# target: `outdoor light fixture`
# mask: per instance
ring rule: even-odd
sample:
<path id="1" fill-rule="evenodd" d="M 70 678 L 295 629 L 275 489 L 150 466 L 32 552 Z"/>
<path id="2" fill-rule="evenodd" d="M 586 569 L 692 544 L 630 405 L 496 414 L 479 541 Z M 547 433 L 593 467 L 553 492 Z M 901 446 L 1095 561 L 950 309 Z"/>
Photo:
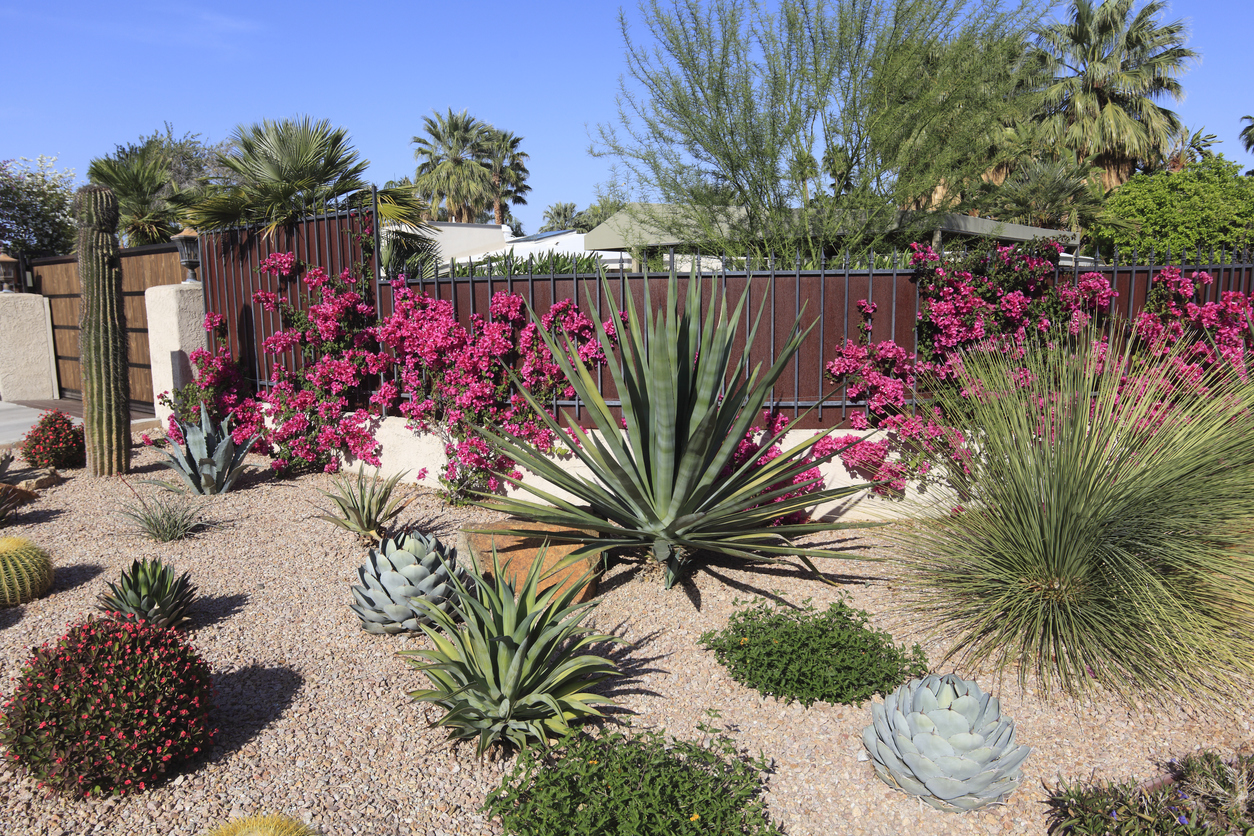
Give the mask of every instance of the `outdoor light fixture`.
<path id="1" fill-rule="evenodd" d="M 196 270 L 200 264 L 198 236 L 197 232 L 188 226 L 171 238 L 177 247 L 180 264 L 188 271 L 184 283 L 192 283 L 197 281 Z"/>
<path id="2" fill-rule="evenodd" d="M 0 253 L 0 291 L 5 292 L 13 292 L 16 290 L 18 271 L 18 262 L 16 258 L 10 256 L 6 253 Z"/>

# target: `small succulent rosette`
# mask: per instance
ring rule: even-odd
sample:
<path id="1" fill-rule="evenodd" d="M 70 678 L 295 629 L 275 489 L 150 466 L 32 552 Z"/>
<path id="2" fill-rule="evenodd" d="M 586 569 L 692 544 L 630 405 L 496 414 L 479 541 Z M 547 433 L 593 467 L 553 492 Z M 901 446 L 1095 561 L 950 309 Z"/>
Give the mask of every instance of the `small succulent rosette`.
<path id="1" fill-rule="evenodd" d="M 1031 751 L 1029 746 L 1015 744 L 1014 721 L 1002 715 L 998 698 L 982 692 L 978 685 L 952 674 L 910 680 L 885 697 L 883 704 L 872 704 L 873 724 L 864 729 L 863 740 L 877 775 L 888 785 L 919 797 L 935 808 L 951 811 L 967 811 L 1005 800 L 1020 784 L 1022 763 Z"/>

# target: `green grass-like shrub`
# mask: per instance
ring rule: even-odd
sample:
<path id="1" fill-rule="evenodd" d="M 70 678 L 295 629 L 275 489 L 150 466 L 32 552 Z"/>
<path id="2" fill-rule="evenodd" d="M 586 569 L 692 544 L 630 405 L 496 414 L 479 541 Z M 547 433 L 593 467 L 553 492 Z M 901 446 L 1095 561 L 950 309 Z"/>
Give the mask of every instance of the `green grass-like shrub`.
<path id="1" fill-rule="evenodd" d="M 67 413 L 57 410 L 42 413 L 35 425 L 23 437 L 20 450 L 23 458 L 31 467 L 46 468 L 80 468 L 85 466 L 85 446 L 83 425 L 75 423 Z"/>
<path id="2" fill-rule="evenodd" d="M 1223 363 L 1206 368 L 1194 362 L 1198 352 L 1181 341 L 1159 353 L 1135 350 L 1117 324 L 1104 348 L 1099 331 L 1053 335 L 1028 345 L 1022 358 L 1000 350 L 966 353 L 957 369 L 956 385 L 935 387 L 937 405 L 968 437 L 967 471 L 940 455 L 931 462 L 947 478 L 928 490 L 936 499 L 935 511 L 914 524 L 889 530 L 907 567 L 904 601 L 950 645 L 946 657 L 1015 671 L 1021 686 L 1033 675 L 1044 693 L 1056 688 L 1073 694 L 1097 687 L 1133 700 L 1180 698 L 1199 701 L 1246 693 L 1242 683 L 1254 673 L 1254 554 L 1249 525 L 1254 509 L 1254 380 Z"/>
<path id="3" fill-rule="evenodd" d="M 1163 834 L 1173 836 L 1189 834 L 1247 834 L 1254 831 L 1254 757 L 1242 755 L 1227 761 L 1211 751 L 1188 755 L 1172 766 L 1173 782 L 1156 789 L 1144 789 L 1131 782 L 1062 783 L 1049 795 L 1049 832 L 1058 836 L 1123 836 L 1127 834 Z"/>
<path id="4" fill-rule="evenodd" d="M 634 735 L 617 732 L 595 737 L 580 733 L 567 737 L 549 751 L 524 750 L 499 788 L 489 793 L 482 810 L 501 819 L 505 832 L 517 836 L 678 836 L 702 834 L 779 834 L 783 832 L 767 817 L 761 797 L 765 761 L 747 758 L 726 736 L 717 736 L 708 744 L 668 739 L 658 731 Z"/>
<path id="5" fill-rule="evenodd" d="M 164 543 L 183 539 L 199 529 L 209 525 L 203 514 L 203 509 L 185 494 L 172 493 L 168 496 L 154 496 L 146 500 L 136 494 L 135 502 L 124 504 L 118 513 L 127 520 L 128 529 L 155 542 Z"/>
<path id="6" fill-rule="evenodd" d="M 4 703 L 0 734 L 7 759 L 31 773 L 42 784 L 78 796 L 121 795 L 147 788 L 173 766 L 209 747 L 215 732 L 207 723 L 213 702 L 210 668 L 177 632 L 134 621 L 89 620 L 72 627 L 56 644 L 37 647 L 18 678 L 15 693 Z"/>
<path id="7" fill-rule="evenodd" d="M 841 601 L 833 602 L 825 612 L 818 612 L 808 599 L 801 609 L 780 609 L 761 599 L 752 607 L 734 613 L 724 631 L 704 633 L 698 641 L 713 651 L 737 682 L 788 702 L 795 700 L 808 707 L 817 701 L 857 705 L 876 694 L 888 693 L 908 679 L 927 675 L 927 659 L 917 643 L 910 650 L 894 645 L 891 635 L 867 626 L 867 614 Z"/>

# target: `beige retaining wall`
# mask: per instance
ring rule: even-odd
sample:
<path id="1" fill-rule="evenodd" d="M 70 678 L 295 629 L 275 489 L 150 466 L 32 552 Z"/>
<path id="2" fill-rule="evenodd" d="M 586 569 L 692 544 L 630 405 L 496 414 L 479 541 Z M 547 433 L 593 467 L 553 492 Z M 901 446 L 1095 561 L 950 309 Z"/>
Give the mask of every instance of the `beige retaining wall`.
<path id="1" fill-rule="evenodd" d="M 60 395 L 57 379 L 49 302 L 45 297 L 33 293 L 0 293 L 0 400 L 8 401 L 57 399 Z"/>

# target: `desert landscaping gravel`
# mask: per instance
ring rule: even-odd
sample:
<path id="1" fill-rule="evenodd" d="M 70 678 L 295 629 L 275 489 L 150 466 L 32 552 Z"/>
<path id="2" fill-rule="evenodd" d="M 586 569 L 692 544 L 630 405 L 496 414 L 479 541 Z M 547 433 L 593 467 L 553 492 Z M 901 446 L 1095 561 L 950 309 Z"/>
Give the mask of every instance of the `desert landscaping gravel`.
<path id="1" fill-rule="evenodd" d="M 32 646 L 57 640 L 69 624 L 93 612 L 97 594 L 136 558 L 159 557 L 181 573 L 189 569 L 199 594 L 188 636 L 215 671 L 217 739 L 211 753 L 147 792 L 122 798 L 74 800 L 48 795 L 6 761 L 0 763 L 0 835 L 197 836 L 233 817 L 259 812 L 282 812 L 311 823 L 328 836 L 466 836 L 501 832 L 477 808 L 511 765 L 507 758 L 476 759 L 473 745 L 451 745 L 442 731 L 427 726 L 438 714 L 405 696 L 427 682 L 395 652 L 422 647 L 425 638 L 376 636 L 363 632 L 347 603 L 365 552 L 352 535 L 315 517 L 332 478 L 321 473 L 282 481 L 265 472 L 266 459 L 252 457 L 262 471 L 245 478 L 237 490 L 206 502 L 207 514 L 219 524 L 184 541 L 159 545 L 129 533 L 116 511 L 132 495 L 119 478 L 95 479 L 78 470 L 24 509 L 2 534 L 29 537 L 51 553 L 57 572 L 52 593 L 25 606 L 0 611 L 0 692 L 7 696 Z M 1219 706 L 1208 717 L 1178 707 L 1130 709 L 1112 698 L 1073 701 L 979 678 L 1017 724 L 1019 741 L 1035 748 L 1024 767 L 1024 783 L 1007 804 L 964 815 L 941 813 L 878 782 L 864 758 L 860 732 L 870 721 L 869 706 L 785 704 L 737 684 L 697 640 L 704 631 L 724 628 L 730 615 L 758 595 L 797 605 L 809 597 L 820 609 L 842 594 L 902 643 L 921 642 L 936 671 L 945 647 L 927 639 L 929 625 L 902 609 L 890 566 L 861 558 L 890 556 L 880 530 L 836 532 L 825 539 L 850 557 L 821 563 L 836 586 L 822 584 L 803 568 L 722 563 L 667 592 L 658 574 L 633 563 L 617 563 L 603 577 L 591 623 L 630 642 L 609 649 L 626 675 L 600 687 L 617 701 L 610 715 L 642 729 L 662 729 L 679 738 L 701 738 L 700 722 L 723 727 L 743 749 L 773 761 L 766 795 L 769 812 L 791 836 L 838 834 L 1038 834 L 1046 832 L 1046 784 L 1094 777 L 1147 779 L 1159 773 L 1162 762 L 1201 747 L 1244 752 L 1252 736 L 1247 706 Z M 452 539 L 461 525 L 495 518 L 483 509 L 450 507 L 428 490 L 405 486 L 415 498 L 401 520 Z M 135 473 L 125 481 L 144 496 L 157 489 L 143 480 L 167 477 L 154 450 L 137 448 Z"/>

